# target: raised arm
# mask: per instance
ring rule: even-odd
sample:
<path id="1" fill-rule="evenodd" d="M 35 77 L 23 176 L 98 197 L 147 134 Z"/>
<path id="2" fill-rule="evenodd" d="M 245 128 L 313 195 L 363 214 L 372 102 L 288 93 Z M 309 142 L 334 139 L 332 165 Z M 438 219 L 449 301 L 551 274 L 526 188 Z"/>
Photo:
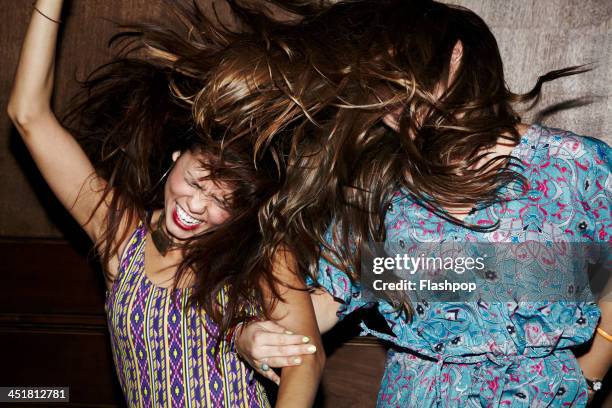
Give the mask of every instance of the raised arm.
<path id="1" fill-rule="evenodd" d="M 283 300 L 278 300 L 271 311 L 271 316 L 278 324 L 294 333 L 309 337 L 309 345 L 317 347 L 314 353 L 302 356 L 302 361 L 300 365 L 286 367 L 282 369 L 280 386 L 276 406 L 296 408 L 312 406 L 325 363 L 325 357 L 313 307 L 308 291 L 299 289 L 306 289 L 305 283 L 298 272 L 296 263 L 292 255 L 286 251 L 279 251 L 275 259 L 274 270 L 275 276 L 286 285 L 278 285 L 277 289 Z"/>
<path id="2" fill-rule="evenodd" d="M 93 212 L 102 195 L 105 185 L 105 181 L 96 177 L 93 166 L 79 145 L 68 131 L 60 124 L 52 110 L 50 102 L 54 84 L 55 62 L 57 38 L 63 0 L 38 0 L 33 6 L 31 19 L 23 45 L 8 105 L 8 113 L 44 178 L 60 201 L 94 241 L 98 238 L 106 214 L 104 205 L 93 215 Z M 18 7 L 29 3 L 19 2 Z"/>

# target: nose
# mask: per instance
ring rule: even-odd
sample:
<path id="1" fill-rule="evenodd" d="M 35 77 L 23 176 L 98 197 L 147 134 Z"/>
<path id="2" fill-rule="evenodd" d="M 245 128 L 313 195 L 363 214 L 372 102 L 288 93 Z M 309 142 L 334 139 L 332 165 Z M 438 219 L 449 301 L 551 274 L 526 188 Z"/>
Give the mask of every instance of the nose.
<path id="1" fill-rule="evenodd" d="M 188 206 L 188 210 L 195 215 L 202 215 L 206 213 L 208 200 L 206 198 L 204 194 L 199 191 L 195 191 L 191 196 L 187 202 Z"/>

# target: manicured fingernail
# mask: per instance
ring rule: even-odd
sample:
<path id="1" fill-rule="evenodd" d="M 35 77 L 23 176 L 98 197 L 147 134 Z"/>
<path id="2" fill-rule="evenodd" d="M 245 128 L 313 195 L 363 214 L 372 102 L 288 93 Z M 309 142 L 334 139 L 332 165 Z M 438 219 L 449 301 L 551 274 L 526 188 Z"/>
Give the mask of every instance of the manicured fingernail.
<path id="1" fill-rule="evenodd" d="M 301 358 L 297 357 L 293 359 L 293 363 L 296 364 L 301 364 L 302 361 Z"/>
<path id="2" fill-rule="evenodd" d="M 290 335 L 295 334 L 291 331 L 287 330 L 285 330 L 285 334 L 289 334 Z"/>
<path id="3" fill-rule="evenodd" d="M 275 380 L 275 383 L 278 385 L 280 385 L 280 380 Z"/>
<path id="4" fill-rule="evenodd" d="M 309 337 L 306 336 L 302 338 L 302 342 L 304 343 L 308 343 L 310 341 Z"/>
<path id="5" fill-rule="evenodd" d="M 307 350 L 309 353 L 313 353 L 316 352 L 317 349 L 315 345 L 310 345 L 307 349 Z"/>

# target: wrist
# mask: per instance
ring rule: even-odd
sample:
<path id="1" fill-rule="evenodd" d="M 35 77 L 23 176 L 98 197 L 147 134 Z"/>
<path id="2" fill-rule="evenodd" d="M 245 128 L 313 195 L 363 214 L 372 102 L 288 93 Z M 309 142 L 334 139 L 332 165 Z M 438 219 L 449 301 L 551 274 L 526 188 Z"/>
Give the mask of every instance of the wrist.
<path id="1" fill-rule="evenodd" d="M 255 321 L 259 321 L 258 317 L 249 317 L 244 320 L 239 322 L 231 328 L 229 329 L 225 338 L 226 342 L 230 343 L 230 350 L 241 356 L 240 352 L 236 346 L 236 342 L 240 337 L 245 326 Z"/>
<path id="2" fill-rule="evenodd" d="M 63 22 L 61 18 L 63 4 L 63 0 L 43 1 L 38 1 L 32 2 L 32 7 L 34 11 L 44 18 L 59 25 Z"/>
<path id="3" fill-rule="evenodd" d="M 586 377 L 583 372 L 583 376 L 587 385 L 588 390 L 589 394 L 593 394 L 601 390 L 603 386 L 602 379 L 600 378 Z"/>

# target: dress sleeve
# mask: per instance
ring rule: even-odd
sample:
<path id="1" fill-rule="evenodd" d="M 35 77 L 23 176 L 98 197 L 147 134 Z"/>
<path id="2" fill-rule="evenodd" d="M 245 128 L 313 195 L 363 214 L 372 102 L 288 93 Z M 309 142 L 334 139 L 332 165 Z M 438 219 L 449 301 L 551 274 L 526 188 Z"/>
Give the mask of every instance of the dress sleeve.
<path id="1" fill-rule="evenodd" d="M 598 268 L 600 276 L 597 280 L 597 286 L 604 287 L 609 284 L 610 274 L 612 266 L 612 149 L 605 142 L 592 138 L 586 138 L 583 158 L 578 158 L 578 165 L 585 169 L 582 182 L 583 192 L 583 198 L 582 207 L 593 224 L 593 241 L 599 246 Z M 599 295 L 609 295 L 604 292 Z"/>
<path id="2" fill-rule="evenodd" d="M 371 300 L 366 300 L 362 293 L 359 282 L 355 282 L 343 271 L 321 256 L 318 263 L 318 273 L 315 285 L 311 277 L 307 277 L 307 284 L 310 286 L 320 286 L 332 295 L 341 305 L 338 310 L 337 314 L 340 319 L 360 308 L 373 306 L 375 302 Z M 325 237 L 327 244 L 332 245 L 333 241 L 330 227 L 327 232 Z"/>
<path id="3" fill-rule="evenodd" d="M 612 243 L 612 153 L 612 149 L 605 142 L 591 138 L 587 138 L 587 143 L 585 143 L 585 153 L 584 158 L 587 169 L 586 178 L 583 184 L 584 190 L 584 201 L 583 206 L 586 212 L 590 214 L 595 223 L 595 234 L 594 238 L 596 242 Z"/>

